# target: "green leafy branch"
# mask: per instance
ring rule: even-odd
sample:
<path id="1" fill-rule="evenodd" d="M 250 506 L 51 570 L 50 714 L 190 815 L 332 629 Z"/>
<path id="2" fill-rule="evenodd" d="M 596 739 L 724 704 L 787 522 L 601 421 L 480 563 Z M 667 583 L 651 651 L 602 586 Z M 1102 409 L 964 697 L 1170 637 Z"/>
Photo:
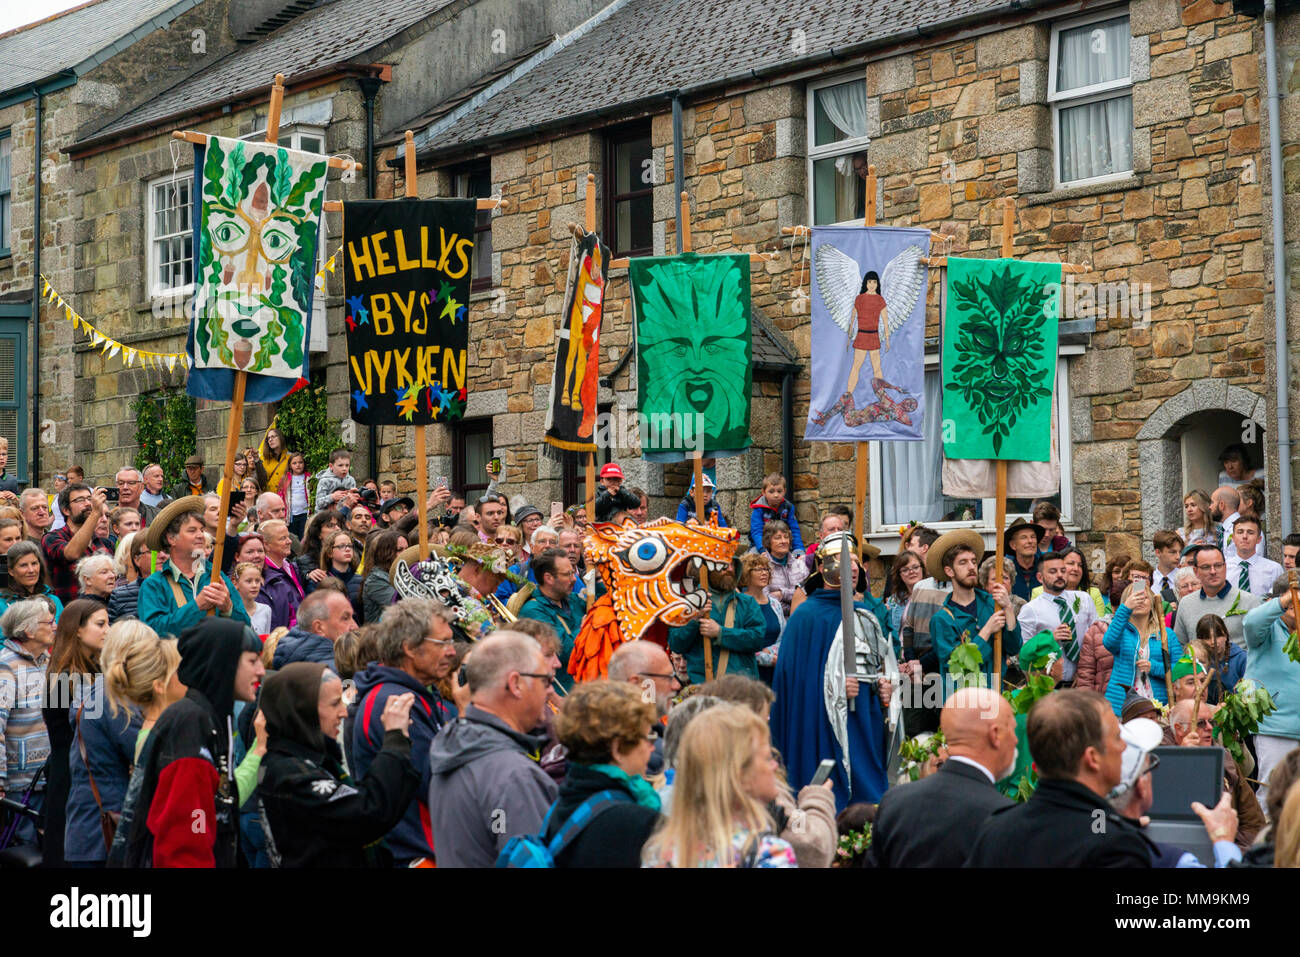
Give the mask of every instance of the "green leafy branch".
<path id="1" fill-rule="evenodd" d="M 1260 721 L 1276 710 L 1276 705 L 1270 693 L 1251 679 L 1243 678 L 1235 687 L 1234 692 L 1225 696 L 1222 705 L 1212 718 L 1212 734 L 1240 763 L 1244 757 L 1244 750 L 1241 742 L 1248 735 L 1255 735 L 1258 731 Z"/>

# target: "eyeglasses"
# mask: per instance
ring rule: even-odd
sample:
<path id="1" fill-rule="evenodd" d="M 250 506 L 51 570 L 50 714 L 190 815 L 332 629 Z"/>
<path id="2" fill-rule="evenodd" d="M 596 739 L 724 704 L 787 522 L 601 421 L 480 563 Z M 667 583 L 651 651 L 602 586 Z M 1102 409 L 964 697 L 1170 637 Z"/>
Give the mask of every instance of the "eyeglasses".
<path id="1" fill-rule="evenodd" d="M 77 498 L 69 500 L 69 505 L 75 505 L 91 502 L 91 496 L 81 496 Z"/>
<path id="2" fill-rule="evenodd" d="M 454 638 L 444 639 L 436 639 L 427 637 L 423 640 L 428 643 L 432 643 L 442 648 L 446 648 L 454 646 L 455 640 Z"/>
<path id="3" fill-rule="evenodd" d="M 495 543 L 499 545 L 518 545 L 519 542 L 511 538 L 499 538 L 495 539 Z"/>
<path id="4" fill-rule="evenodd" d="M 645 677 L 661 679 L 673 681 L 680 685 L 681 683 L 680 677 L 675 673 L 661 674 L 663 673 L 655 673 L 639 672 L 638 675 Z"/>
<path id="5" fill-rule="evenodd" d="M 127 488 L 136 485 L 143 484 L 141 480 L 120 480 L 116 482 L 116 488 Z"/>
<path id="6" fill-rule="evenodd" d="M 1220 562 L 1221 563 L 1209 564 L 1199 564 L 1195 566 L 1197 570 L 1216 571 L 1226 568 L 1226 563 Z"/>
<path id="7" fill-rule="evenodd" d="M 536 673 L 516 672 L 521 676 L 544 680 L 548 682 L 554 680 L 555 672 L 540 674 Z"/>

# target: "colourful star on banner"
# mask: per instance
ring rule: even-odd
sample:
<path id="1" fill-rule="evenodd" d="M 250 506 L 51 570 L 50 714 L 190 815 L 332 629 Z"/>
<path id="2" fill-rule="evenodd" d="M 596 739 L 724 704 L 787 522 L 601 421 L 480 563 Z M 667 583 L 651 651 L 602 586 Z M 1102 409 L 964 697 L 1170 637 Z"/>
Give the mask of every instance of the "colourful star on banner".
<path id="1" fill-rule="evenodd" d="M 396 403 L 398 411 L 407 421 L 411 421 L 418 405 L 418 387 L 413 385 L 404 390 L 400 389 L 395 390 L 397 397 Z"/>
<path id="2" fill-rule="evenodd" d="M 436 302 L 442 301 L 445 298 L 449 299 L 454 291 L 452 284 L 443 280 L 440 284 L 440 288 L 438 293 L 434 300 Z"/>
<path id="3" fill-rule="evenodd" d="M 454 325 L 456 317 L 456 310 L 462 307 L 454 297 L 449 297 L 445 304 L 442 312 L 439 318 L 450 318 Z"/>
<path id="4" fill-rule="evenodd" d="M 348 309 L 354 314 L 359 313 L 363 310 L 364 306 L 363 297 L 358 295 L 347 298 Z"/>
<path id="5" fill-rule="evenodd" d="M 440 391 L 439 399 L 441 410 L 450 413 L 453 411 L 451 404 L 455 397 L 455 393 L 450 391 Z"/>
<path id="6" fill-rule="evenodd" d="M 463 387 L 458 390 L 456 394 L 458 399 L 463 402 L 467 399 L 467 389 Z"/>
<path id="7" fill-rule="evenodd" d="M 358 412 L 369 407 L 362 390 L 358 389 L 353 391 L 352 396 L 354 400 L 355 410 Z"/>
<path id="8" fill-rule="evenodd" d="M 346 317 L 346 321 L 347 327 L 349 331 L 353 331 L 357 328 L 357 324 L 354 320 L 352 315 L 348 314 Z"/>
<path id="9" fill-rule="evenodd" d="M 467 311 L 467 307 L 463 305 L 457 310 L 456 319 L 463 321 L 466 317 Z"/>
<path id="10" fill-rule="evenodd" d="M 370 324 L 369 321 L 368 311 L 364 306 L 357 312 L 357 323 L 360 325 L 366 325 Z"/>

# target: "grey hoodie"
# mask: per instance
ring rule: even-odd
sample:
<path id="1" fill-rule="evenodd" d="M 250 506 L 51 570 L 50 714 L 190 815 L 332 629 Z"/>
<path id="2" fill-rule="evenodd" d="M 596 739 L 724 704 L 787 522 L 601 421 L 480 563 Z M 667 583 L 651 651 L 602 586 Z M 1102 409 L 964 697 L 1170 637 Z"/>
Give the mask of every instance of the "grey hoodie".
<path id="1" fill-rule="evenodd" d="M 539 756 L 546 739 L 516 732 L 501 719 L 470 704 L 462 716 L 442 728 L 430 747 L 430 780 L 428 802 L 436 859 L 438 867 L 493 867 L 500 852 L 512 836 L 538 833 L 547 811 L 558 795 L 558 786 L 540 767 Z"/>

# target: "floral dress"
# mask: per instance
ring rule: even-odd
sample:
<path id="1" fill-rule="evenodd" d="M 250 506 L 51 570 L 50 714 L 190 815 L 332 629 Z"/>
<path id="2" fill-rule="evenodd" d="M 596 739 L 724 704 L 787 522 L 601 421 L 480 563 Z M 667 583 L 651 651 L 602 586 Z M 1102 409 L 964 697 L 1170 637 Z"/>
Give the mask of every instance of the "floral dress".
<path id="1" fill-rule="evenodd" d="M 778 868 L 797 868 L 794 849 L 788 842 L 770 833 L 760 834 L 756 841 L 750 831 L 743 828 L 734 833 L 726 862 L 709 849 L 702 849 L 698 861 L 698 866 L 706 868 L 735 867 Z M 643 863 L 643 867 L 667 868 L 674 866 L 674 855 L 660 851 L 654 859 Z"/>

